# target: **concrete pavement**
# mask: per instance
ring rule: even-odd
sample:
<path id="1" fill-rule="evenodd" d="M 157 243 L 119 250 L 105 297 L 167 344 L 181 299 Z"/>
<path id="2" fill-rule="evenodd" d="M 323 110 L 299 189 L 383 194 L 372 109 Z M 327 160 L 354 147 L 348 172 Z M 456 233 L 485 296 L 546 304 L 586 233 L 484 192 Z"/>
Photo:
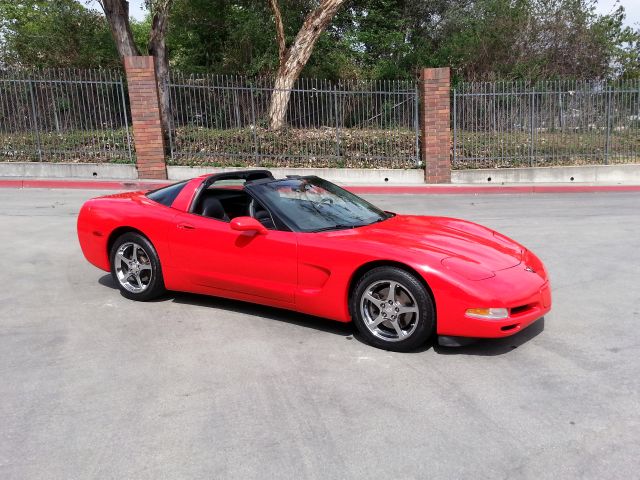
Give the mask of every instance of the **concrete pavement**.
<path id="1" fill-rule="evenodd" d="M 8 479 L 345 478 L 467 478 L 590 478 L 625 479 L 637 477 L 640 454 L 640 259 L 640 193 L 451 196 L 431 195 L 368 196 L 376 205 L 398 212 L 455 216 L 477 221 L 515 238 L 536 252 L 548 266 L 553 284 L 554 308 L 547 318 L 516 336 L 457 349 L 429 348 L 408 355 L 379 351 L 360 342 L 350 327 L 290 312 L 195 295 L 177 294 L 146 304 L 128 301 L 119 294 L 108 275 L 84 261 L 75 236 L 75 216 L 83 200 L 106 192 L 0 188 L 0 478 Z"/>

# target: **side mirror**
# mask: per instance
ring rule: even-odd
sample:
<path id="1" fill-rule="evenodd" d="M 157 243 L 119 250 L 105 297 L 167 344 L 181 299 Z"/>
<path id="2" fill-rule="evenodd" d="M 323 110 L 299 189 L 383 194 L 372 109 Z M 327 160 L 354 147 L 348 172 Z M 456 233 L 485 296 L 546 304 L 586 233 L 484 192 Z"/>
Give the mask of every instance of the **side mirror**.
<path id="1" fill-rule="evenodd" d="M 264 235 L 268 233 L 268 229 L 257 220 L 251 217 L 245 216 L 240 216 L 242 217 L 237 217 L 230 221 L 230 225 L 231 229 L 242 232 L 252 232 Z"/>

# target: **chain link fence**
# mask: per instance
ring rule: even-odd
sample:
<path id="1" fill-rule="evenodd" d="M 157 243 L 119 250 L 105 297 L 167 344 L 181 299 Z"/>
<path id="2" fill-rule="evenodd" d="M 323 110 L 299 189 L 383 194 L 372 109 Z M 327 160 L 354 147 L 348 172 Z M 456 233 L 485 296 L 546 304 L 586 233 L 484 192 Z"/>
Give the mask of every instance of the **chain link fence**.
<path id="1" fill-rule="evenodd" d="M 273 87 L 272 79 L 216 75 L 185 75 L 173 72 L 170 83 L 171 101 L 174 126 L 170 141 L 171 163 L 180 165 L 243 166 L 249 165 L 298 167 L 411 168 L 419 167 L 418 128 L 418 96 L 416 83 L 411 81 L 345 81 L 335 82 L 313 79 L 300 79 L 293 88 L 288 106 L 286 128 L 275 131 L 269 128 L 268 113 Z"/>
<path id="2" fill-rule="evenodd" d="M 453 90 L 452 99 L 453 148 L 452 149 L 453 169 L 632 163 L 640 161 L 640 80 L 611 83 L 596 81 L 548 81 L 535 83 L 517 82 L 463 83 Z"/>
<path id="3" fill-rule="evenodd" d="M 54 70 L 0 70 L 0 161 L 97 162 L 132 163 L 133 159 L 129 108 L 122 73 L 117 71 L 95 70 L 58 69 Z"/>

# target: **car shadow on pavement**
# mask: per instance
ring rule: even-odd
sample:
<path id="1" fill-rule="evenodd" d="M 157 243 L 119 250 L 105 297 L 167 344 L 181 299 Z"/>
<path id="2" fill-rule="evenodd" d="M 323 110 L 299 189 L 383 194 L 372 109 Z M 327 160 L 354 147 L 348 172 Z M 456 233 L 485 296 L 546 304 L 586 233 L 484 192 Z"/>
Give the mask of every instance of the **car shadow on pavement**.
<path id="1" fill-rule="evenodd" d="M 509 337 L 490 339 L 475 339 L 468 345 L 457 347 L 444 347 L 437 344 L 434 345 L 434 351 L 439 354 L 448 355 L 463 355 L 486 356 L 493 356 L 506 354 L 516 349 L 534 338 L 544 331 L 545 323 L 545 318 L 543 317 L 528 327 Z"/>
<path id="2" fill-rule="evenodd" d="M 214 308 L 262 318 L 266 319 L 270 321 L 274 320 L 338 335 L 345 337 L 353 335 L 353 328 L 351 323 L 343 323 L 288 310 L 219 297 L 179 292 L 171 292 L 164 297 L 169 298 L 175 303 L 193 305 Z"/>
<path id="3" fill-rule="evenodd" d="M 103 286 L 105 286 L 109 288 L 117 290 L 118 288 L 114 281 L 112 276 L 110 275 L 112 274 L 105 274 L 98 279 L 98 283 Z"/>
<path id="4" fill-rule="evenodd" d="M 351 323 L 343 323 L 288 310 L 219 297 L 179 292 L 168 292 L 160 297 L 149 302 L 162 302 L 171 301 L 175 303 L 221 309 L 262 318 L 279 321 L 338 335 L 344 337 L 349 340 L 354 339 L 361 343 L 366 344 L 366 342 Z M 509 337 L 494 339 L 475 339 L 468 345 L 457 347 L 445 347 L 438 345 L 436 338 L 431 339 L 423 346 L 408 353 L 413 354 L 422 353 L 432 348 L 436 353 L 446 355 L 460 355 L 493 356 L 506 354 L 519 347 L 540 334 L 544 329 L 544 316 L 527 328 Z M 99 278 L 98 282 L 106 287 L 119 290 L 109 273 Z"/>
<path id="5" fill-rule="evenodd" d="M 346 337 L 353 337 L 355 329 L 351 323 L 343 323 L 288 310 L 219 297 L 180 292 L 171 292 L 171 291 L 149 302 L 162 302 L 171 301 L 175 303 L 220 309 L 228 311 L 287 323 L 313 329 Z M 98 280 L 101 285 L 118 290 L 117 286 L 110 275 L 104 275 Z"/>

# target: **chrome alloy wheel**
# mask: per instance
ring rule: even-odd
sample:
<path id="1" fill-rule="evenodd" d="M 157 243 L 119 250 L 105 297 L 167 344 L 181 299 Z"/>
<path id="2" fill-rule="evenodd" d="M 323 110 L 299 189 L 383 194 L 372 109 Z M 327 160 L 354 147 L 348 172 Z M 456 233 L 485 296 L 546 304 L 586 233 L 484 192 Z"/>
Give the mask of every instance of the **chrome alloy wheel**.
<path id="1" fill-rule="evenodd" d="M 420 315 L 417 302 L 409 290 L 399 282 L 391 280 L 382 280 L 371 283 L 365 290 L 360 299 L 360 308 L 364 323 L 372 334 L 386 341 L 393 342 L 401 341 L 410 337 L 416 329 Z"/>
<path id="2" fill-rule="evenodd" d="M 140 293 L 146 290 L 151 282 L 153 273 L 149 255 L 140 244 L 132 242 L 126 242 L 121 245 L 116 252 L 114 261 L 116 274 L 119 282 L 125 289 L 133 293 Z"/>

